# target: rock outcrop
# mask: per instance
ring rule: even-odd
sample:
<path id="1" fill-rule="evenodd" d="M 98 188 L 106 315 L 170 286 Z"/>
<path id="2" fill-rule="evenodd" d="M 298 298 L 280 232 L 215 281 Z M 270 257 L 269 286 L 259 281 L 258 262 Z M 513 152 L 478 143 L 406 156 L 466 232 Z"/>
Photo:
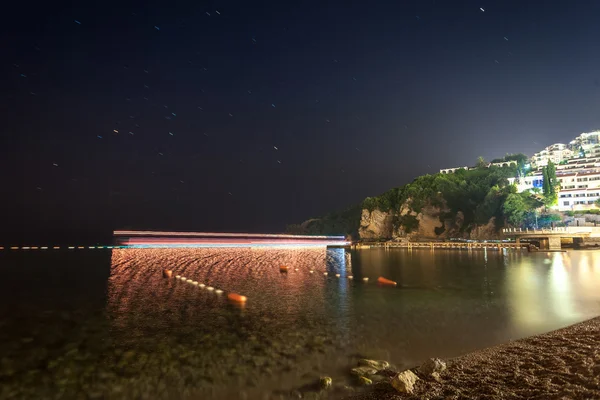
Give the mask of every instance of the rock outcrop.
<path id="1" fill-rule="evenodd" d="M 415 212 L 408 201 L 401 207 L 399 212 L 362 209 L 359 233 L 360 240 L 382 240 L 380 239 L 399 241 L 409 240 L 413 241 L 420 240 L 442 240 L 450 238 L 475 239 L 502 239 L 502 234 L 496 231 L 495 221 L 493 217 L 484 225 L 474 225 L 467 227 L 471 229 L 464 229 L 464 214 L 460 211 L 452 215 L 448 208 L 429 205 L 423 206 L 419 212 Z M 415 226 L 410 226 L 411 218 Z"/>
<path id="2" fill-rule="evenodd" d="M 391 212 L 385 212 L 378 210 L 370 211 L 364 208 L 362 211 L 359 229 L 359 235 L 361 239 L 377 239 L 384 238 L 388 239 L 393 237 L 393 216 Z"/>

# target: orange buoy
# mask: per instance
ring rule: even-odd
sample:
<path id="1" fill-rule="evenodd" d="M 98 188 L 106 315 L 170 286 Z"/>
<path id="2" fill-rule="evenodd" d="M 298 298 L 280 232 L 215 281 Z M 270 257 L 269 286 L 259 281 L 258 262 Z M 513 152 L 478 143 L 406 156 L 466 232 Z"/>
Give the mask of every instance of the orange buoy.
<path id="1" fill-rule="evenodd" d="M 288 269 L 290 269 L 286 266 L 280 266 L 280 272 L 288 272 Z"/>
<path id="2" fill-rule="evenodd" d="M 163 278 L 171 278 L 172 276 L 172 270 L 165 269 L 164 271 L 163 269 Z"/>
<path id="3" fill-rule="evenodd" d="M 379 277 L 377 281 L 378 281 L 378 283 L 386 285 L 391 285 L 396 286 L 397 284 L 397 282 L 387 279 L 383 277 Z"/>
<path id="4" fill-rule="evenodd" d="M 240 303 L 245 303 L 247 299 L 247 297 L 234 293 L 229 293 L 227 296 L 229 300 Z"/>

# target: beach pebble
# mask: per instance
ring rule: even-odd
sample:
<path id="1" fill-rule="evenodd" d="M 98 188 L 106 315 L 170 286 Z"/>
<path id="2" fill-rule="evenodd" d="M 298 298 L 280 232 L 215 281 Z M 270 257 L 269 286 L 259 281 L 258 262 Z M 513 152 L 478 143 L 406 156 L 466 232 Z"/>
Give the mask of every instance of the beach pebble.
<path id="1" fill-rule="evenodd" d="M 407 370 L 400 373 L 393 378 L 391 382 L 392 386 L 399 392 L 412 394 L 414 390 L 414 386 L 415 382 L 419 379 L 411 370 Z"/>

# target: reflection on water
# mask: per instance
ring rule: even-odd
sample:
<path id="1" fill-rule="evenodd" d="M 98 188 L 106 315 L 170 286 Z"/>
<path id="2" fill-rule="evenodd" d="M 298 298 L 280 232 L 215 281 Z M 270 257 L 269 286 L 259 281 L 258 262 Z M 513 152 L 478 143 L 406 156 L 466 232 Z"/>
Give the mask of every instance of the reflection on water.
<path id="1" fill-rule="evenodd" d="M 560 321 L 564 325 L 580 321 L 594 314 L 589 308 L 595 309 L 594 305 L 600 304 L 600 296 L 599 287 L 600 271 L 592 269 L 590 265 L 600 265 L 600 253 L 575 253 L 550 253 L 541 255 L 537 254 L 524 258 L 517 267 L 511 267 L 506 270 L 506 295 L 511 313 L 511 325 L 522 336 L 556 328 L 556 321 Z"/>
<path id="2" fill-rule="evenodd" d="M 274 398 L 316 380 L 325 373 L 341 384 L 349 381 L 346 372 L 355 355 L 387 359 L 401 367 L 410 367 L 431 356 L 450 357 L 505 341 L 562 327 L 600 314 L 600 252 L 536 253 L 490 250 L 482 251 L 401 249 L 346 252 L 342 249 L 186 249 L 118 249 L 108 252 L 24 254 L 0 253 L 0 261 L 6 272 L 0 283 L 0 311 L 5 318 L 0 321 L 0 398 L 72 398 L 90 395 L 112 398 L 201 398 L 205 399 Z M 161 272 L 167 267 L 175 273 L 225 291 L 223 295 L 174 279 L 163 279 Z M 228 291 L 248 296 L 248 303 L 242 308 L 225 300 Z M 400 282 L 397 288 L 376 286 L 378 275 Z M 280 265 L 289 266 L 287 274 L 279 272 Z"/>

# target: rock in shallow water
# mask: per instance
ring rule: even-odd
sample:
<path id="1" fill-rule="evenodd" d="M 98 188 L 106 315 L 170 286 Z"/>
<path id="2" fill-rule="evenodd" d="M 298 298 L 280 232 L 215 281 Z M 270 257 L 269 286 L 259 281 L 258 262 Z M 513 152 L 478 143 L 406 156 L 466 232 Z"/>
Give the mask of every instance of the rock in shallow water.
<path id="1" fill-rule="evenodd" d="M 414 390 L 414 386 L 415 382 L 419 379 L 412 371 L 408 370 L 400 373 L 394 377 L 391 382 L 392 386 L 398 391 L 402 393 L 407 393 L 411 394 Z"/>
<path id="2" fill-rule="evenodd" d="M 358 381 L 359 379 L 359 384 L 364 386 L 365 385 L 370 385 L 374 382 L 372 380 L 363 376 L 359 376 Z"/>
<path id="3" fill-rule="evenodd" d="M 388 368 L 391 365 L 386 361 L 381 361 L 366 359 L 361 359 L 358 361 L 358 365 L 362 367 L 367 367 L 372 368 L 378 371 L 381 370 Z"/>
<path id="4" fill-rule="evenodd" d="M 377 369 L 372 368 L 363 366 L 364 367 L 356 367 L 351 369 L 351 374 L 359 376 L 368 376 L 376 374 L 378 372 Z"/>
<path id="5" fill-rule="evenodd" d="M 324 389 L 328 389 L 332 387 L 332 384 L 333 382 L 331 377 L 323 377 L 321 378 L 319 383 L 321 388 Z"/>

